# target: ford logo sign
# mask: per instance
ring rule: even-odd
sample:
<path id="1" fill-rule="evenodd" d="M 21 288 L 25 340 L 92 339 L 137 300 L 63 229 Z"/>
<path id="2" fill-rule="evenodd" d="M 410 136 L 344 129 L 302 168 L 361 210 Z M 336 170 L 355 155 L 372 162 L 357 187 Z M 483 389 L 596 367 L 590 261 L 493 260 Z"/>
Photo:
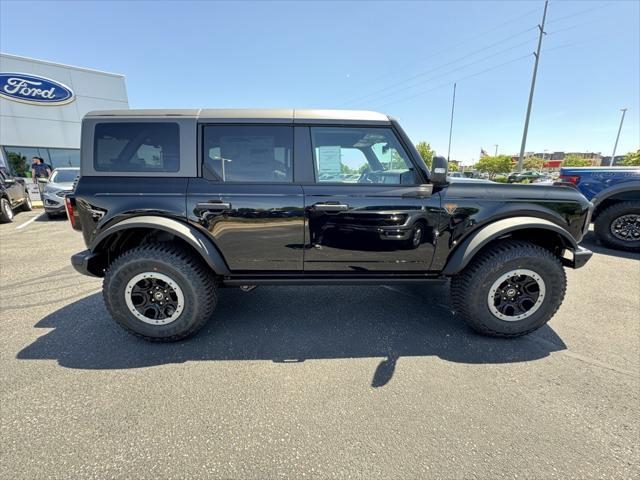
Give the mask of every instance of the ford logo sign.
<path id="1" fill-rule="evenodd" d="M 75 97 L 73 92 L 70 88 L 59 82 L 47 78 L 21 73 L 3 73 L 0 73 L 0 97 L 23 103 L 41 105 L 62 105 L 73 101 Z"/>

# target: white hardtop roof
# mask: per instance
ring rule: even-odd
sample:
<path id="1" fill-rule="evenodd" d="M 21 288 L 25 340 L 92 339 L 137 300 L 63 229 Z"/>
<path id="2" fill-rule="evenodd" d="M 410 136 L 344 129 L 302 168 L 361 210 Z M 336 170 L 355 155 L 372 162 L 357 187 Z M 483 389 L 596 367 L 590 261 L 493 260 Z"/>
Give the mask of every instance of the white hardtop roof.
<path id="1" fill-rule="evenodd" d="M 358 110 L 332 110 L 310 109 L 130 109 L 128 110 L 115 110 L 93 111 L 87 113 L 86 117 L 184 117 L 195 118 L 203 122 L 247 122 L 251 121 L 281 123 L 357 123 L 390 124 L 390 118 L 386 115 L 378 112 Z"/>

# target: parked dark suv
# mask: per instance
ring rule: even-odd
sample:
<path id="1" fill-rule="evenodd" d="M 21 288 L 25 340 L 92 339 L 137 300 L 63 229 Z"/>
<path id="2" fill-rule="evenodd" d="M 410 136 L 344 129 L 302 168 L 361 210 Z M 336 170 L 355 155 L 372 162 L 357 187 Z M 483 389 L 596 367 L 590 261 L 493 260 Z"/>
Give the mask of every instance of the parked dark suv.
<path id="1" fill-rule="evenodd" d="M 28 211 L 32 210 L 32 203 L 26 186 L 23 179 L 17 178 L 5 167 L 0 166 L 0 223 L 5 223 L 12 222 L 16 211 Z"/>
<path id="2" fill-rule="evenodd" d="M 546 324 L 564 300 L 566 281 L 563 266 L 579 268 L 592 254 L 578 245 L 588 225 L 591 204 L 577 190 L 559 187 L 476 183 L 447 183 L 446 159 L 437 156 L 430 171 L 396 120 L 374 112 L 306 110 L 129 110 L 92 112 L 82 120 L 81 175 L 74 193 L 65 198 L 72 227 L 82 231 L 88 249 L 73 256 L 72 263 L 80 273 L 103 277 L 104 300 L 111 315 L 125 329 L 148 340 L 173 341 L 194 333 L 213 315 L 220 288 L 236 286 L 248 291 L 259 285 L 350 285 L 354 284 L 437 283 L 451 279 L 452 308 L 475 329 L 484 334 L 507 337 L 526 334 Z"/>

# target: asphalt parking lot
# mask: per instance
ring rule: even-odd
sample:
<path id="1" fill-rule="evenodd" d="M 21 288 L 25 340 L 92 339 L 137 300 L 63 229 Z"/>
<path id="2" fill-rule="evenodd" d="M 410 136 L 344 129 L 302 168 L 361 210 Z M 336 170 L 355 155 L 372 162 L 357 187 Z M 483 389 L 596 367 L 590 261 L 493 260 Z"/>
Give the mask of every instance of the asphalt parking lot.
<path id="1" fill-rule="evenodd" d="M 569 286 L 564 304 L 549 325 L 527 338 L 504 340 L 485 338 L 472 333 L 449 312 L 445 287 L 262 287 L 246 294 L 236 289 L 223 289 L 215 318 L 193 339 L 175 344 L 148 344 L 121 331 L 108 316 L 100 294 L 100 280 L 77 275 L 68 262 L 70 255 L 84 248 L 80 234 L 72 231 L 65 221 L 48 221 L 36 211 L 18 214 L 13 224 L 0 225 L 0 410 L 0 477 L 7 478 L 377 478 L 602 478 L 639 478 L 640 456 L 640 256 L 603 249 L 589 235 L 584 243 L 597 253 L 583 269 L 568 272 Z"/>

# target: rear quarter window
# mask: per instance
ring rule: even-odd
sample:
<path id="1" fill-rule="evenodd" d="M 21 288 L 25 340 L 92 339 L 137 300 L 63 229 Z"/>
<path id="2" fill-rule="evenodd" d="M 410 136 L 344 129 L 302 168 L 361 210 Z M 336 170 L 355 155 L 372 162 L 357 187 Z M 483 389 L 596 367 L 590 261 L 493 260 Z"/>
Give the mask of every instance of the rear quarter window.
<path id="1" fill-rule="evenodd" d="M 95 170 L 105 172 L 177 172 L 180 167 L 180 151 L 179 128 L 178 123 L 166 122 L 151 122 L 145 123 L 129 122 L 117 123 L 96 123 L 94 134 L 94 147 L 93 158 Z"/>

